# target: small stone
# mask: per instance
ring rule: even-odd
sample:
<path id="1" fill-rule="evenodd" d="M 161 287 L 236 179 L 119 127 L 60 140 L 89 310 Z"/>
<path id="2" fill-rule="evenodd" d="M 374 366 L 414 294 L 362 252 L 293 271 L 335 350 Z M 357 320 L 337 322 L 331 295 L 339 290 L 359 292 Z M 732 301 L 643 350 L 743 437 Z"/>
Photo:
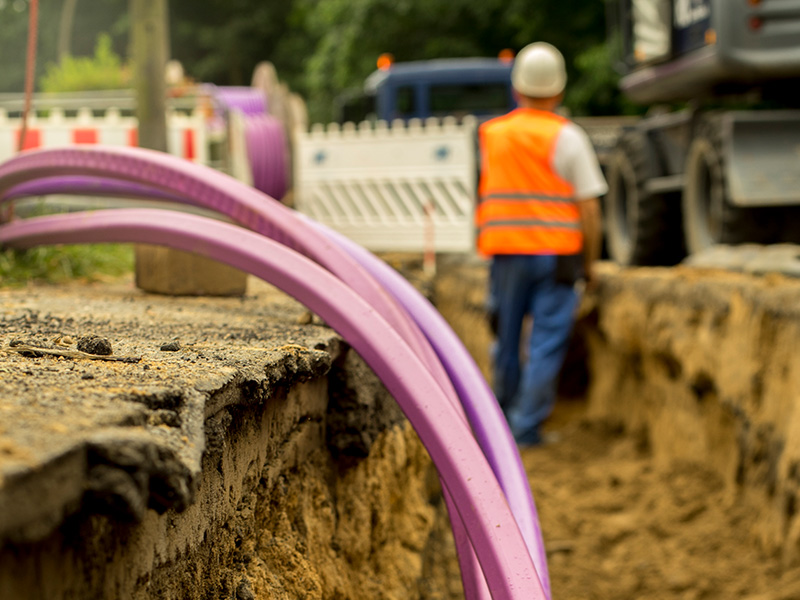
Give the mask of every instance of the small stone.
<path id="1" fill-rule="evenodd" d="M 173 340 L 173 341 L 162 344 L 160 348 L 161 351 L 166 351 L 175 352 L 181 350 L 181 343 L 177 340 Z"/>
<path id="2" fill-rule="evenodd" d="M 74 340 L 71 336 L 59 335 L 52 340 L 53 345 L 59 347 L 68 347 L 74 344 Z"/>
<path id="3" fill-rule="evenodd" d="M 78 338 L 77 345 L 78 350 L 89 354 L 107 356 L 113 353 L 112 345 L 109 339 L 95 335 L 89 335 Z"/>
<path id="4" fill-rule="evenodd" d="M 247 579 L 243 579 L 239 584 L 236 591 L 236 600 L 255 600 L 255 595 L 249 582 Z"/>
<path id="5" fill-rule="evenodd" d="M 94 379 L 94 375 L 93 375 L 89 373 L 84 373 L 81 377 L 81 379 L 85 380 L 89 380 Z"/>

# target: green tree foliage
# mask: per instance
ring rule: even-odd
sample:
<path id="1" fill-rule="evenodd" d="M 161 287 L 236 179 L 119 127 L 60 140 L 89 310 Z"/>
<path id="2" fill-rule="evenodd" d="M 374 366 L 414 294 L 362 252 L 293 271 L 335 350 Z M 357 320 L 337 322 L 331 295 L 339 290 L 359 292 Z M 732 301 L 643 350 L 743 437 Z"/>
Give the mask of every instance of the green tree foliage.
<path id="1" fill-rule="evenodd" d="M 28 8 L 28 0 L 0 0 L 0 92 L 13 92 L 22 93 L 24 89 L 29 15 Z M 45 12 L 54 11 L 60 0 L 40 0 L 39 6 L 40 22 L 37 49 L 37 75 L 43 73 L 42 58 L 53 60 L 55 56 L 55 43 L 57 23 L 53 21 L 51 25 L 47 19 L 42 17 Z"/>
<path id="2" fill-rule="evenodd" d="M 0 5 L 0 91 L 22 91 L 24 87 L 24 74 L 25 38 L 27 30 L 27 12 L 13 10 L 11 3 L 5 2 Z"/>
<path id="3" fill-rule="evenodd" d="M 588 115 L 621 114 L 633 115 L 642 112 L 642 107 L 633 104 L 622 95 L 618 86 L 619 75 L 613 66 L 617 56 L 612 41 L 596 45 L 579 54 L 575 60 L 576 77 L 573 84 L 569 86 L 565 103 L 575 115 Z"/>
<path id="4" fill-rule="evenodd" d="M 122 56 L 126 51 L 128 25 L 127 20 L 128 0 L 78 0 L 71 39 L 70 53 L 74 56 L 92 56 L 98 34 L 105 32 L 111 36 L 114 51 Z M 21 93 L 24 89 L 26 44 L 28 34 L 29 0 L 0 0 L 0 92 Z M 35 81 L 40 80 L 49 64 L 57 61 L 57 50 L 61 13 L 64 4 L 63 0 L 39 0 L 38 38 Z"/>
<path id="5" fill-rule="evenodd" d="M 250 0 L 170 0 L 171 55 L 184 65 L 187 74 L 198 81 L 214 83 L 218 85 L 249 85 L 256 65 L 266 59 L 277 65 L 280 77 L 296 89 L 300 86 L 305 61 L 315 45 L 306 33 L 304 15 L 295 12 L 293 1 L 269 2 Z"/>
<path id="6" fill-rule="evenodd" d="M 288 0 L 268 3 L 249 0 L 211 0 L 200 3 L 190 0 L 171 0 L 172 53 L 195 79 L 225 85 L 247 85 L 257 62 L 269 59 L 277 68 L 280 77 L 307 99 L 313 120 L 328 121 L 333 115 L 334 98 L 346 90 L 358 87 L 375 68 L 377 56 L 388 51 L 399 61 L 468 56 L 495 56 L 506 47 L 517 51 L 535 39 L 547 41 L 562 49 L 569 66 L 571 86 L 581 87 L 584 73 L 575 62 L 587 49 L 602 45 L 605 37 L 604 0 L 367 0 Z M 615 111 L 615 93 L 605 91 L 600 97 L 609 99 L 610 105 L 597 102 L 576 104 L 573 112 L 586 108 L 607 113 Z M 615 86 L 614 71 L 606 70 L 608 85 Z M 601 83 L 593 79 L 589 84 L 593 90 Z"/>
<path id="7" fill-rule="evenodd" d="M 495 56 L 506 47 L 516 51 L 532 41 L 548 41 L 561 49 L 568 63 L 571 82 L 577 81 L 581 72 L 573 64 L 578 55 L 594 45 L 602 44 L 605 33 L 603 1 L 596 0 L 465 0 L 455 3 L 450 0 L 295 0 L 297 7 L 305 16 L 306 30 L 316 42 L 306 64 L 305 83 L 309 95 L 312 117 L 329 119 L 333 97 L 343 89 L 360 84 L 375 67 L 375 60 L 382 52 L 390 52 L 399 61 L 466 56 Z"/>
<path id="8" fill-rule="evenodd" d="M 284 0 L 277 2 L 251 0 L 170 0 L 170 55 L 183 63 L 187 75 L 198 81 L 226 85 L 249 85 L 255 65 L 266 59 L 276 65 L 280 78 L 307 99 L 314 119 L 325 120 L 331 116 L 334 98 L 347 89 L 360 86 L 382 52 L 390 52 L 400 61 L 462 56 L 494 56 L 505 47 L 517 51 L 531 41 L 545 40 L 559 47 L 567 60 L 570 78 L 568 102 L 574 113 L 612 113 L 622 110 L 609 55 L 604 49 L 606 0 L 373 0 Z M 78 0 L 70 49 L 74 57 L 91 55 L 98 33 L 107 32 L 118 55 L 127 52 L 128 0 Z M 22 92 L 24 73 L 24 49 L 27 30 L 27 0 L 0 0 L 0 91 Z M 56 61 L 56 47 L 63 0 L 40 0 L 39 74 L 44 74 L 45 66 Z"/>
<path id="9" fill-rule="evenodd" d="M 123 89 L 129 86 L 130 82 L 129 71 L 123 67 L 120 57 L 114 53 L 110 36 L 102 33 L 98 38 L 93 57 L 78 57 L 66 56 L 59 64 L 51 63 L 47 66 L 46 72 L 40 83 L 41 90 L 45 92 L 68 92 L 110 89 Z"/>

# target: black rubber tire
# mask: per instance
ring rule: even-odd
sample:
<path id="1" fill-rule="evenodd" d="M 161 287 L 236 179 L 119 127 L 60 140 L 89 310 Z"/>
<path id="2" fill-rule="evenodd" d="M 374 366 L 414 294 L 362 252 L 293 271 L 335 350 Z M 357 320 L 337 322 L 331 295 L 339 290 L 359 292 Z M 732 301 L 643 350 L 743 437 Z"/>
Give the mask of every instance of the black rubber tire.
<path id="1" fill-rule="evenodd" d="M 736 245 L 746 243 L 770 243 L 775 241 L 779 211 L 774 208 L 749 208 L 736 206 L 730 203 L 722 150 L 721 119 L 717 116 L 706 117 L 700 125 L 687 154 L 683 200 L 683 226 L 688 253 L 695 254 L 717 245 Z"/>
<path id="2" fill-rule="evenodd" d="M 604 201 L 604 217 L 606 241 L 610 258 L 621 265 L 673 265 L 684 257 L 679 200 L 674 194 L 652 194 L 647 192 L 645 185 L 648 180 L 661 174 L 654 150 L 644 131 L 630 130 L 621 135 L 612 154 L 607 171 L 609 190 Z"/>

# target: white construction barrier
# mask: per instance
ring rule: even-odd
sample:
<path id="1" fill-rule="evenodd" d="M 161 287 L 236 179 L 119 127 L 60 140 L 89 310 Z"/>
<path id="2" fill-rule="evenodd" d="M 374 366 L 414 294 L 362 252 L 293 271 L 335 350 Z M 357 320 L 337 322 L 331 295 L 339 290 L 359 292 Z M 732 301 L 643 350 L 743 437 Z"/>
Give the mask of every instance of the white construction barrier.
<path id="1" fill-rule="evenodd" d="M 461 124 L 451 117 L 441 121 L 432 118 L 423 123 L 414 119 L 406 125 L 401 120 L 389 126 L 385 122 L 337 125 L 314 125 L 310 131 L 296 130 L 294 142 L 294 202 L 297 209 L 373 251 L 425 252 L 433 249 L 437 252 L 472 252 L 474 245 L 473 215 L 476 193 L 476 120 L 467 117 Z"/>

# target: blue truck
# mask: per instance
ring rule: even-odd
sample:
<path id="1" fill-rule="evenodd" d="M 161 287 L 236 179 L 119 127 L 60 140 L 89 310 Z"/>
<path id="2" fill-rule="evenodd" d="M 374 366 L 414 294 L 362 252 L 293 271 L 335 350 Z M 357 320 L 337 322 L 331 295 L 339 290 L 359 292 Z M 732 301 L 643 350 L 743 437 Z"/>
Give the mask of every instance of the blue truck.
<path id="1" fill-rule="evenodd" d="M 337 103 L 337 121 L 341 123 L 349 121 L 380 120 L 391 122 L 396 120 L 425 119 L 432 117 L 454 116 L 458 119 L 469 114 L 483 120 L 506 113 L 516 106 L 512 93 L 510 75 L 512 65 L 511 60 L 500 58 L 452 58 L 396 63 L 384 60 L 381 67 L 366 78 L 363 89 L 341 96 Z"/>

